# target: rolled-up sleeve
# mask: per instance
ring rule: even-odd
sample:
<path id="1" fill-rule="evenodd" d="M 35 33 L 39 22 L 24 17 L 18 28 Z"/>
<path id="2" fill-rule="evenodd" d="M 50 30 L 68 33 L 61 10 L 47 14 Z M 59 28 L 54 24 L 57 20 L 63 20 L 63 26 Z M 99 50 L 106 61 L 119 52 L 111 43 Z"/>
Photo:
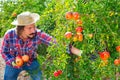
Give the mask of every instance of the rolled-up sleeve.
<path id="1" fill-rule="evenodd" d="M 56 44 L 56 39 L 51 36 L 48 34 L 40 30 L 39 29 L 38 34 L 39 40 L 41 40 L 41 42 L 47 45 Z"/>

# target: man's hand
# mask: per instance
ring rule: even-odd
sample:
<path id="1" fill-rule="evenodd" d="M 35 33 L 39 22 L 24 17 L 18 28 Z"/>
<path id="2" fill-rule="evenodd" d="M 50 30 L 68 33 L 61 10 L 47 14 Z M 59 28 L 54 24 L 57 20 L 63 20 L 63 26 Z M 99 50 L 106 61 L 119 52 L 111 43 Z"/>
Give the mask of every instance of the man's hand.
<path id="1" fill-rule="evenodd" d="M 15 61 L 12 61 L 11 66 L 12 64 L 12 67 L 16 68 L 20 68 L 19 65 L 18 67 Z"/>
<path id="2" fill-rule="evenodd" d="M 75 48 L 73 45 L 70 49 L 72 51 L 70 52 L 78 56 L 82 56 L 81 55 L 83 51 L 78 49 L 79 48 Z"/>

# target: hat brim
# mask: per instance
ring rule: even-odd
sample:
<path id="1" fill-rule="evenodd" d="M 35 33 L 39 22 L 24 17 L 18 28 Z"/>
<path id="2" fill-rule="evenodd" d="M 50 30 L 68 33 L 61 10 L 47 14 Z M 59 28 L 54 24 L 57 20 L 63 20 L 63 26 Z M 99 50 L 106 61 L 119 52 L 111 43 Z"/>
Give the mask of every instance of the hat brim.
<path id="1" fill-rule="evenodd" d="M 40 18 L 39 14 L 36 13 L 32 13 L 31 16 L 33 17 L 34 21 L 28 24 L 21 24 L 17 22 L 19 21 L 15 20 L 10 24 L 14 25 L 18 25 L 23 26 L 32 24 L 37 22 Z"/>

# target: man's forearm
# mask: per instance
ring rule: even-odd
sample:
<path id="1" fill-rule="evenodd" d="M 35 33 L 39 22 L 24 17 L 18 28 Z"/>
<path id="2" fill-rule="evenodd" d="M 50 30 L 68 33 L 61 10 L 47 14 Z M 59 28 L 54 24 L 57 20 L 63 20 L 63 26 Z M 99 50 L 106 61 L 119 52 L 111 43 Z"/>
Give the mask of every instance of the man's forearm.
<path id="1" fill-rule="evenodd" d="M 82 56 L 81 55 L 83 51 L 78 49 L 79 48 L 77 48 L 73 46 L 71 48 L 71 52 L 76 55 L 78 56 Z"/>

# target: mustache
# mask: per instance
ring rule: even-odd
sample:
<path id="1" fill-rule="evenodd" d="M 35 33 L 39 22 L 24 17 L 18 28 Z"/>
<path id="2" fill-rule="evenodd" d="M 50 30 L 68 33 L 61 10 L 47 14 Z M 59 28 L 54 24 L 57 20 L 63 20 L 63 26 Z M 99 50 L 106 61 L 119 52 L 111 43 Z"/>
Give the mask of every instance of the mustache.
<path id="1" fill-rule="evenodd" d="M 37 33 L 30 33 L 32 34 L 28 34 L 31 35 L 35 35 Z"/>

